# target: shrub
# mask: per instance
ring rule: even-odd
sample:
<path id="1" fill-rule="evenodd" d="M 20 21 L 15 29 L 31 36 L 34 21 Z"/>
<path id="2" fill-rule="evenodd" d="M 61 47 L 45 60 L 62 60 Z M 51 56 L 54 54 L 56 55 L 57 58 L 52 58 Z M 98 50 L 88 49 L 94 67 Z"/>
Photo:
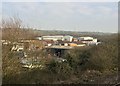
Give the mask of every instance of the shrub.
<path id="1" fill-rule="evenodd" d="M 58 80 L 62 80 L 67 79 L 70 77 L 73 72 L 72 68 L 71 68 L 67 62 L 63 62 L 59 63 L 61 62 L 57 62 L 53 60 L 47 65 L 47 69 L 52 73 L 56 74 L 56 75 L 58 79 Z"/>
<path id="2" fill-rule="evenodd" d="M 67 60 L 69 64 L 73 69 L 77 70 L 77 68 L 80 69 L 84 69 L 86 64 L 91 56 L 91 53 L 89 51 L 90 47 L 87 47 L 83 48 L 76 48 L 66 53 L 65 57 L 63 58 L 67 59 Z"/>

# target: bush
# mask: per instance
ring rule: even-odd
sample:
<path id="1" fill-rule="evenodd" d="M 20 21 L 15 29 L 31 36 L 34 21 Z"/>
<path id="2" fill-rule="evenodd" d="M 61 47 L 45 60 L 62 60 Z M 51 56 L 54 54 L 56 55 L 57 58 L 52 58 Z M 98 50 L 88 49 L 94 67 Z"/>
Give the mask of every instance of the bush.
<path id="1" fill-rule="evenodd" d="M 92 69 L 101 70 L 99 71 L 106 70 L 110 70 L 116 67 L 117 67 L 117 53 L 116 55 L 117 49 L 113 52 L 112 51 L 113 48 L 109 47 L 108 47 L 105 45 L 100 45 L 102 46 L 97 46 L 92 49 L 91 51 L 92 55 L 89 61 L 88 67 L 89 66 L 88 68 Z"/>
<path id="2" fill-rule="evenodd" d="M 61 62 L 57 62 L 53 60 L 47 65 L 47 68 L 51 73 L 56 74 L 56 75 L 59 81 L 60 80 L 64 80 L 70 78 L 71 74 L 72 76 L 73 70 L 72 69 L 67 62 L 63 62 L 59 63 Z"/>
<path id="3" fill-rule="evenodd" d="M 79 69 L 77 70 L 81 69 L 85 69 L 85 66 L 87 62 L 88 62 L 90 57 L 91 57 L 91 53 L 89 51 L 90 47 L 87 47 L 83 48 L 76 48 L 66 53 L 66 54 L 64 58 L 67 59 L 68 62 L 71 67 L 75 70 L 76 70 Z"/>
<path id="4" fill-rule="evenodd" d="M 90 51 L 91 55 L 91 58 L 89 60 L 88 67 L 89 69 L 93 69 L 102 71 L 107 70 L 112 70 L 118 67 L 118 40 L 116 36 L 112 36 L 112 38 L 110 35 L 109 39 L 106 40 L 106 43 L 103 42 L 101 45 L 96 46 L 92 47 Z"/>
<path id="5" fill-rule="evenodd" d="M 80 48 L 76 48 L 67 52 L 64 58 L 67 59 L 68 62 L 71 67 L 75 70 L 87 70 L 85 69 L 97 70 L 101 71 L 108 70 L 112 70 L 118 67 L 118 45 L 116 35 L 115 37 L 111 37 L 111 40 L 109 36 L 109 38 L 104 44 L 104 41 L 101 45 L 89 47 Z"/>

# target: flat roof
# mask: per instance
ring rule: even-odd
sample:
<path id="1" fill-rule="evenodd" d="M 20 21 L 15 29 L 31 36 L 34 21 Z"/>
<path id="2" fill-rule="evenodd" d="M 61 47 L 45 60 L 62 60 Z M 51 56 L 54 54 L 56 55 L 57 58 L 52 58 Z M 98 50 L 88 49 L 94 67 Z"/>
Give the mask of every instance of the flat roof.
<path id="1" fill-rule="evenodd" d="M 48 46 L 44 48 L 53 49 L 73 49 L 75 47 L 67 46 Z"/>

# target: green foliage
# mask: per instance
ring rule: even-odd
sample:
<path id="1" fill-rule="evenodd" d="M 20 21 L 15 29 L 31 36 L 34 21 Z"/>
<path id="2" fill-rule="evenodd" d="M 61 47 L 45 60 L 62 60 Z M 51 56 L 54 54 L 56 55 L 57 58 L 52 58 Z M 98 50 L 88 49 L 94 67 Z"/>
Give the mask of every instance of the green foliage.
<path id="1" fill-rule="evenodd" d="M 90 68 L 98 70 L 109 70 L 113 69 L 118 66 L 118 61 L 117 63 L 118 57 L 117 51 L 118 53 L 117 47 L 115 47 L 115 46 L 111 44 L 112 45 L 102 45 L 94 47 L 93 48 L 91 51 L 92 55 L 89 61 L 89 64 L 88 68 Z"/>
<path id="2" fill-rule="evenodd" d="M 68 62 L 71 67 L 76 70 L 88 70 L 86 69 L 96 70 L 103 71 L 108 70 L 112 70 L 118 67 L 118 43 L 117 36 L 111 37 L 113 36 L 107 37 L 110 39 L 108 39 L 104 42 L 101 44 L 97 46 L 87 47 L 81 48 L 77 48 L 67 52 L 65 56 L 65 60 L 66 58 Z"/>
<path id="3" fill-rule="evenodd" d="M 60 80 L 67 79 L 70 77 L 73 72 L 73 70 L 69 65 L 67 62 L 57 62 L 53 60 L 47 65 L 47 69 L 52 73 L 56 74 L 58 79 Z"/>
<path id="4" fill-rule="evenodd" d="M 77 68 L 81 69 L 85 69 L 85 66 L 91 56 L 91 53 L 89 51 L 90 47 L 85 47 L 83 48 L 76 48 L 72 50 L 67 52 L 65 56 L 65 60 L 66 58 L 68 62 L 71 67 L 75 70 L 77 70 Z"/>

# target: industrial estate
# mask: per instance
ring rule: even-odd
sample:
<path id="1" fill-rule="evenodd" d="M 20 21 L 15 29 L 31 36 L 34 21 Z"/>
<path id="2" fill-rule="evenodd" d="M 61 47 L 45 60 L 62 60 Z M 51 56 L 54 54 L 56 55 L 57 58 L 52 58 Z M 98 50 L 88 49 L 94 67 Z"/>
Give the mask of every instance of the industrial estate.
<path id="1" fill-rule="evenodd" d="M 25 29 L 17 27 L 16 28 L 6 27 L 1 30 L 3 31 L 1 43 L 2 43 L 3 71 L 3 83 L 6 84 L 20 84 L 46 84 L 44 83 L 53 84 L 78 83 L 82 84 L 95 83 L 117 83 L 118 64 L 117 59 L 118 46 L 117 43 L 117 34 L 105 33 L 106 34 L 100 33 L 82 33 L 78 32 L 52 31 L 48 31 Z"/>
<path id="2" fill-rule="evenodd" d="M 68 50 L 78 47 L 82 47 L 96 45 L 100 44 L 101 42 L 98 41 L 97 38 L 89 37 L 85 36 L 87 37 L 75 37 L 68 35 L 54 35 L 50 36 L 43 36 L 35 37 L 34 39 L 28 40 L 20 40 L 17 42 L 13 42 L 6 40 L 1 40 L 3 45 L 5 45 L 12 44 L 11 51 L 15 52 L 19 52 L 20 54 L 20 62 L 22 63 L 23 67 L 31 68 L 42 67 L 41 65 L 34 66 L 31 62 L 30 64 L 31 58 L 30 59 L 25 51 L 26 50 L 30 51 L 33 50 L 31 51 L 43 50 L 47 50 L 47 54 L 51 57 L 55 57 L 55 59 L 59 59 L 59 61 L 63 61 L 67 60 L 62 58 L 62 57 L 64 54 L 66 50 Z M 33 56 L 32 60 L 35 60 L 40 61 L 37 58 L 39 57 L 35 57 Z"/>

